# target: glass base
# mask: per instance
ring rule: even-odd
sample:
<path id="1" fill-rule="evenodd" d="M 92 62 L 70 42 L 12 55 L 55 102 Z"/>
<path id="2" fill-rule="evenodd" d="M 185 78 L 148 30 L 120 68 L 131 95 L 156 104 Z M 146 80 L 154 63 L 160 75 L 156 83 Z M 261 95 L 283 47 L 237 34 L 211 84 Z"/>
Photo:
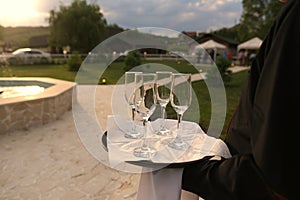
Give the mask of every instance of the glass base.
<path id="1" fill-rule="evenodd" d="M 171 131 L 165 128 L 162 128 L 162 129 L 155 132 L 156 135 L 167 136 L 171 135 Z"/>
<path id="2" fill-rule="evenodd" d="M 175 139 L 169 142 L 168 145 L 170 147 L 177 150 L 186 150 L 189 146 L 187 143 L 180 139 L 176 138 Z"/>
<path id="3" fill-rule="evenodd" d="M 143 137 L 145 135 L 143 133 L 139 132 L 128 132 L 130 133 L 125 133 L 124 136 L 125 138 L 134 139 L 139 139 Z"/>
<path id="4" fill-rule="evenodd" d="M 156 151 L 154 148 L 148 147 L 137 147 L 136 149 L 135 147 L 133 154 L 137 157 L 148 159 L 152 158 L 155 155 Z"/>

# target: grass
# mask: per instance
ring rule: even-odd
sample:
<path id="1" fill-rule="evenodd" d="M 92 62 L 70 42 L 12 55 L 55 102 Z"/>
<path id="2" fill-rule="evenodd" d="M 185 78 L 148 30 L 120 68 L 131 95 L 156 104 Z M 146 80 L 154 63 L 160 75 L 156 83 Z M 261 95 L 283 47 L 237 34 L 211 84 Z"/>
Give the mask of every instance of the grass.
<path id="1" fill-rule="evenodd" d="M 72 72 L 68 70 L 68 66 L 66 65 L 20 65 L 18 66 L 0 67 L 0 77 L 14 77 L 12 76 L 19 77 L 48 77 L 53 78 L 70 81 L 74 81 L 76 76 L 76 72 Z"/>
<path id="2" fill-rule="evenodd" d="M 238 104 L 241 94 L 243 84 L 248 73 L 248 71 L 242 71 L 233 75 L 230 82 L 225 84 L 226 98 L 227 107 L 226 108 L 226 116 L 224 124 L 220 138 L 224 139 L 226 135 L 226 129 L 229 122 Z M 195 93 L 198 98 L 193 98 L 194 102 L 198 100 L 200 112 L 200 118 L 198 122 L 203 129 L 207 130 L 209 126 L 211 117 L 211 101 L 208 89 L 204 81 L 197 81 L 192 84 Z M 192 117 L 198 114 L 197 109 L 189 108 L 184 115 L 189 119 L 198 118 Z M 176 119 L 176 114 L 169 105 L 167 109 L 168 117 L 171 118 Z"/>
<path id="3" fill-rule="evenodd" d="M 59 64 L 54 64 L 50 65 L 29 65 L 7 66 L 0 66 L 0 77 L 10 77 L 14 76 L 19 77 L 48 77 L 60 79 L 70 81 L 75 81 L 77 73 L 68 70 L 68 66 L 65 64 L 57 65 Z M 101 67 L 106 70 L 102 74 L 101 78 L 106 78 L 107 81 L 106 84 L 116 84 L 126 71 L 124 62 L 114 62 L 105 69 L 105 66 Z M 159 63 L 163 65 L 168 66 L 172 68 L 177 71 L 184 73 L 196 73 L 197 71 L 190 65 L 186 62 L 180 62 L 180 64 L 174 61 L 143 61 L 142 65 L 152 63 Z M 90 65 L 87 64 L 83 71 L 85 71 L 87 75 L 86 77 L 93 76 L 95 71 L 99 71 L 101 68 L 100 66 Z M 82 82 L 90 83 L 87 80 Z"/>
<path id="4" fill-rule="evenodd" d="M 124 68 L 126 68 L 124 62 L 115 62 L 108 66 L 107 68 L 103 73 L 102 78 L 106 78 L 107 80 L 107 84 L 114 84 L 118 82 L 119 80 L 127 70 Z M 152 63 L 157 63 L 161 65 L 163 65 L 167 67 L 170 67 L 179 72 L 186 73 L 195 73 L 197 72 L 194 67 L 193 67 L 186 62 L 182 61 L 179 63 L 175 61 L 143 61 L 141 65 L 146 65 L 144 66 L 145 68 L 147 64 Z M 155 68 L 152 69 L 155 71 Z M 151 69 L 147 69 L 150 70 L 151 72 Z"/>
<path id="5" fill-rule="evenodd" d="M 22 66 L 16 66 L 4 67 L 0 68 L 0 77 L 14 76 L 21 77 L 48 77 L 70 81 L 74 81 L 76 77 L 76 72 L 69 71 L 67 65 L 26 65 Z M 211 109 L 210 96 L 208 90 L 204 81 L 198 81 L 193 83 L 193 88 L 195 92 L 196 97 L 192 98 L 198 100 L 201 113 L 200 114 L 200 120 L 198 114 L 194 111 L 198 109 L 191 108 L 185 113 L 185 117 L 189 117 L 189 119 L 193 119 L 198 120 L 199 124 L 205 129 L 207 129 L 209 125 L 211 116 Z M 231 82 L 225 84 L 226 95 L 227 101 L 227 109 L 225 123 L 221 136 L 221 139 L 225 137 L 226 128 L 229 121 L 234 112 L 239 100 L 241 93 L 243 83 L 247 75 L 248 71 L 244 71 L 233 74 Z M 105 70 L 102 76 L 107 79 L 107 84 L 115 84 L 125 72 L 125 68 L 124 63 L 120 62 L 114 62 Z M 188 64 L 183 62 L 179 64 L 174 61 L 159 61 L 159 63 L 169 66 L 173 68 L 178 71 L 183 72 L 196 73 L 195 69 Z M 169 105 L 167 109 L 168 118 L 176 118 L 176 114 Z M 93 68 L 90 68 L 92 71 L 87 71 L 88 75 L 86 79 L 88 84 L 88 77 L 93 75 Z M 145 62 L 142 64 L 146 64 L 150 62 Z"/>

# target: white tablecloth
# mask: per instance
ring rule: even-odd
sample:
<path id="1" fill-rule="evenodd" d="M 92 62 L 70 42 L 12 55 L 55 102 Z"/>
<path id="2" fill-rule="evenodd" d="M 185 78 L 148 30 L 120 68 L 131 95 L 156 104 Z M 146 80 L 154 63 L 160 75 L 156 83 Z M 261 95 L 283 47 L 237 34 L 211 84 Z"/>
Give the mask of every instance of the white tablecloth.
<path id="1" fill-rule="evenodd" d="M 189 144 L 189 148 L 187 150 L 183 151 L 174 150 L 166 145 L 174 136 L 159 136 L 154 134 L 148 135 L 148 144 L 156 148 L 158 152 L 150 159 L 154 163 L 179 163 L 197 160 L 209 155 L 215 155 L 227 158 L 231 156 L 229 151 L 225 143 L 221 139 L 217 139 L 209 136 L 203 132 L 199 125 L 193 122 L 182 121 L 182 130 L 183 128 L 182 138 Z M 138 200 L 158 200 L 162 199 L 167 200 L 179 200 L 181 196 L 181 179 L 183 168 L 166 168 L 151 170 L 151 168 L 144 168 L 140 167 L 141 177 L 138 195 Z M 125 161 L 135 161 L 146 160 L 143 158 L 138 158 L 133 155 L 133 149 L 141 145 L 141 139 L 129 139 L 124 137 L 124 132 L 131 129 L 132 122 L 123 119 L 117 116 L 109 116 L 107 122 L 108 137 L 107 135 L 108 154 L 111 167 L 121 170 L 133 172 L 138 172 L 137 168 L 132 168 L 128 169 L 128 166 L 121 165 L 127 162 Z M 167 128 L 172 129 L 176 128 L 177 121 L 168 119 L 165 124 Z M 158 120 L 149 125 L 154 129 L 160 126 L 160 121 Z M 143 127 L 137 126 L 138 130 Z"/>
<path id="2" fill-rule="evenodd" d="M 141 175 L 137 197 L 137 200 L 199 200 L 198 196 L 192 193 L 182 190 L 181 189 L 181 179 L 183 168 L 165 168 L 154 172 L 142 173 Z"/>

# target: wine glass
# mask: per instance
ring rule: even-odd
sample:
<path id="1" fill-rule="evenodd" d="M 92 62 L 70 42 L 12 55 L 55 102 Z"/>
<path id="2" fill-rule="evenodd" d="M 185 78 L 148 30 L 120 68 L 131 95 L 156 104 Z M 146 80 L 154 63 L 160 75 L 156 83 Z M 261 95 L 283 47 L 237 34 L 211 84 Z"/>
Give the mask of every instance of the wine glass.
<path id="1" fill-rule="evenodd" d="M 159 71 L 157 72 L 156 73 L 156 78 L 155 89 L 157 100 L 161 108 L 161 112 L 162 122 L 159 129 L 155 133 L 158 135 L 168 135 L 170 134 L 170 130 L 168 130 L 165 126 L 165 115 L 166 107 L 170 100 L 171 91 L 172 81 L 172 72 L 164 71 Z"/>
<path id="2" fill-rule="evenodd" d="M 141 146 L 134 149 L 134 155 L 138 157 L 149 159 L 155 154 L 156 150 L 155 148 L 151 147 L 147 144 L 146 138 L 150 131 L 148 125 L 148 121 L 150 117 L 154 112 L 156 107 L 156 102 L 157 104 L 156 97 L 154 87 L 156 78 L 156 74 L 154 73 L 144 73 L 142 75 L 140 74 L 136 75 L 138 76 L 142 76 L 142 81 L 136 83 L 136 87 L 134 103 L 138 114 L 141 116 L 143 123 L 144 131 L 144 135 Z M 141 79 L 136 79 L 139 80 Z"/>
<path id="3" fill-rule="evenodd" d="M 181 128 L 180 127 L 180 123 L 181 123 L 184 112 L 188 109 L 191 104 L 192 95 L 191 78 L 191 74 L 175 73 L 177 74 L 173 74 L 172 88 L 171 99 L 171 104 L 173 108 L 176 112 L 178 121 L 177 122 L 177 127 L 175 131 L 176 137 L 170 142 L 168 144 L 169 147 L 179 150 L 182 150 L 187 149 L 188 145 L 187 143 L 183 141 L 180 135 Z"/>
<path id="4" fill-rule="evenodd" d="M 143 133 L 137 131 L 135 123 L 135 114 L 136 110 L 134 102 L 134 98 L 136 86 L 136 84 L 142 81 L 142 76 L 138 76 L 137 74 L 143 74 L 140 72 L 136 72 L 128 71 L 130 72 L 125 72 L 125 97 L 126 101 L 129 105 L 131 107 L 132 123 L 132 127 L 130 131 L 125 133 L 124 136 L 127 138 L 133 139 L 137 139 L 143 137 Z"/>

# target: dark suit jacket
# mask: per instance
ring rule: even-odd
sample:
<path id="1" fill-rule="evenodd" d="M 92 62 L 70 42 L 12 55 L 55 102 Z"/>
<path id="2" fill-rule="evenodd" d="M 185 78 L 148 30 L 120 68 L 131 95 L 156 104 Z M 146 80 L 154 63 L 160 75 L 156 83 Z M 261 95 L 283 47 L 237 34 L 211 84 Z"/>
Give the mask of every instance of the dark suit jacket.
<path id="1" fill-rule="evenodd" d="M 298 182 L 296 178 L 299 174 L 299 165 L 294 161 L 297 157 L 299 137 L 300 113 L 300 24 L 300 0 L 289 0 L 279 14 L 268 35 L 265 39 L 256 58 L 253 62 L 242 92 L 240 102 L 228 129 L 228 134 L 225 140 L 232 154 L 232 158 L 215 161 L 207 157 L 194 164 L 184 168 L 182 183 L 182 188 L 197 194 L 206 200 L 214 199 L 218 200 L 276 199 L 278 194 L 289 199 L 300 199 L 300 194 L 292 182 L 292 177 Z"/>

